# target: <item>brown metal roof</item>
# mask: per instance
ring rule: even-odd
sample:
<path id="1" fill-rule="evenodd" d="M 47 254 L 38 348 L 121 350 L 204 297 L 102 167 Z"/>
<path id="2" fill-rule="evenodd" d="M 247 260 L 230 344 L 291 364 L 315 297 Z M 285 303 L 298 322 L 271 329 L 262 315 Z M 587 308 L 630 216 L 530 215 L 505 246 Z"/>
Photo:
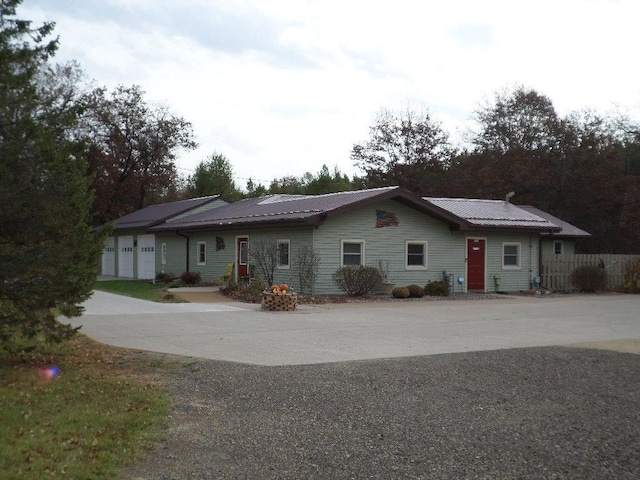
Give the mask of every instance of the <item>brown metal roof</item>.
<path id="1" fill-rule="evenodd" d="M 591 234 L 573 225 L 550 214 L 535 207 L 528 205 L 521 205 L 520 208 L 546 219 L 561 228 L 561 230 L 553 235 L 554 237 L 581 238 L 591 237 Z"/>
<path id="2" fill-rule="evenodd" d="M 559 231 L 560 227 L 547 219 L 518 207 L 506 201 L 500 200 L 491 200 L 456 198 L 444 198 L 424 197 L 425 200 L 465 220 L 468 224 L 468 229 L 512 229 L 542 231 Z"/>
<path id="3" fill-rule="evenodd" d="M 218 195 L 204 197 L 148 206 L 117 219 L 112 222 L 114 230 L 137 229 L 147 229 L 178 215 L 182 214 L 211 202 L 220 198 Z"/>
<path id="4" fill-rule="evenodd" d="M 333 193 L 320 195 L 283 195 L 279 194 L 243 200 L 208 211 L 169 221 L 155 227 L 152 231 L 223 228 L 223 227 L 276 224 L 281 223 L 304 225 L 320 225 L 326 217 L 337 214 L 375 202 L 392 199 L 436 216 L 452 224 L 456 223 L 456 219 L 445 212 L 440 212 L 420 198 L 399 187 L 383 187 L 371 189 Z"/>
<path id="5" fill-rule="evenodd" d="M 505 201 L 450 198 L 419 197 L 398 186 L 316 195 L 287 195 L 279 194 L 247 199 L 190 215 L 181 215 L 177 218 L 169 218 L 150 227 L 150 231 L 206 230 L 246 226 L 265 226 L 282 224 L 295 225 L 319 225 L 328 217 L 336 215 L 380 201 L 391 199 L 427 214 L 449 224 L 452 229 L 463 230 L 475 230 L 488 229 L 545 232 L 559 232 L 561 227 L 549 220 Z"/>

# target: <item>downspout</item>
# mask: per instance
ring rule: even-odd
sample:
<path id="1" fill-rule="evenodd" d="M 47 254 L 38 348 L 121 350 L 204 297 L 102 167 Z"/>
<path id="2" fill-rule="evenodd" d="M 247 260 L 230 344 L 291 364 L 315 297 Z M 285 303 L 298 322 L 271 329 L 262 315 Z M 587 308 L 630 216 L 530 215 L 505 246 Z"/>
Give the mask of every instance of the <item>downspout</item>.
<path id="1" fill-rule="evenodd" d="M 189 263 L 190 241 L 190 237 L 181 233 L 179 232 L 181 231 L 176 230 L 176 234 L 186 239 L 186 267 L 185 271 L 189 273 Z"/>
<path id="2" fill-rule="evenodd" d="M 529 259 L 529 272 L 530 290 L 532 290 L 534 286 L 533 271 L 532 259 L 533 253 L 533 249 L 532 234 L 530 234 L 529 243 L 530 258 Z"/>
<path id="3" fill-rule="evenodd" d="M 554 232 L 550 232 L 545 235 L 540 233 L 539 239 L 538 262 L 538 275 L 540 279 L 540 284 L 539 286 L 547 290 L 549 289 L 542 283 L 543 275 L 542 276 L 543 269 L 542 248 L 543 240 L 552 236 Z"/>

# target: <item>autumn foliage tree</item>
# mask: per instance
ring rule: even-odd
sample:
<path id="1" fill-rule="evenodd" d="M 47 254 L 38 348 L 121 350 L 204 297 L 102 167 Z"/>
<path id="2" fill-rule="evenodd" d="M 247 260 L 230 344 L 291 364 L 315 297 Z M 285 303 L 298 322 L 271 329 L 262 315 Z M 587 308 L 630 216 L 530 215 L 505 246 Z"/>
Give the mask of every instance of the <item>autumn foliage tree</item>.
<path id="1" fill-rule="evenodd" d="M 427 110 L 418 111 L 411 108 L 398 112 L 382 109 L 375 118 L 370 130 L 369 140 L 354 145 L 351 152 L 351 158 L 354 164 L 365 172 L 367 185 L 373 187 L 388 185 L 399 185 L 418 193 L 433 194 L 433 186 L 438 183 L 449 166 L 453 151 L 448 135 L 437 121 L 433 119 Z"/>
<path id="2" fill-rule="evenodd" d="M 619 251 L 622 247 L 616 240 L 620 233 L 619 221 L 623 206 L 622 196 L 615 193 L 624 190 L 624 178 L 620 139 L 612 122 L 591 112 L 575 112 L 562 118 L 557 114 L 550 99 L 538 92 L 521 87 L 510 93 L 500 93 L 475 114 L 479 128 L 472 140 L 474 149 L 456 161 L 452 188 L 456 193 L 486 198 L 502 198 L 506 192 L 516 191 L 518 203 L 534 205 L 592 233 L 592 238 L 583 244 L 583 248 L 592 251 L 608 252 Z"/>
<path id="3" fill-rule="evenodd" d="M 453 189 L 458 193 L 467 192 L 464 196 L 474 196 L 484 198 L 502 198 L 508 191 L 517 191 L 518 202 L 533 203 L 540 200 L 549 186 L 549 167 L 558 153 L 562 137 L 562 122 L 555 110 L 550 99 L 536 92 L 520 88 L 511 94 L 503 92 L 497 94 L 492 102 L 488 102 L 473 115 L 478 129 L 471 136 L 472 149 L 454 160 L 455 170 L 452 176 Z"/>
<path id="4" fill-rule="evenodd" d="M 352 152 L 354 163 L 365 171 L 368 185 L 377 186 L 394 184 L 403 186 L 421 195 L 476 198 L 501 199 L 509 192 L 516 191 L 515 203 L 533 205 L 557 216 L 591 233 L 593 237 L 579 245 L 584 252 L 620 253 L 637 252 L 640 242 L 640 127 L 626 118 L 616 121 L 589 111 L 574 112 L 564 117 L 558 114 L 549 98 L 532 89 L 518 87 L 511 91 L 501 91 L 474 113 L 476 128 L 469 135 L 469 147 L 455 152 L 446 140 L 447 136 L 431 118 L 406 113 L 392 114 L 385 111 L 374 121 L 369 141 L 354 145 Z"/>
<path id="5" fill-rule="evenodd" d="M 107 222 L 153 203 L 161 203 L 177 182 L 175 160 L 179 150 L 196 148 L 191 124 L 182 118 L 172 114 L 166 106 L 152 105 L 145 101 L 143 89 L 136 85 L 128 87 L 119 86 L 110 95 L 105 88 L 97 88 L 86 97 L 86 111 L 82 124 L 82 134 L 87 143 L 86 153 L 96 195 L 94 210 L 98 225 Z"/>

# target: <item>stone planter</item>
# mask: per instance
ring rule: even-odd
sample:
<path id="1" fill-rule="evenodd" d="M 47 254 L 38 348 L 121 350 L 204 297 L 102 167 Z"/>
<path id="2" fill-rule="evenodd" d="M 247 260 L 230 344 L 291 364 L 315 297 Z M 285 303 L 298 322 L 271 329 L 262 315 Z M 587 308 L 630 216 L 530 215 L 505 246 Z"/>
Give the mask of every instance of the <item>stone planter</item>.
<path id="1" fill-rule="evenodd" d="M 297 294 L 293 293 L 289 293 L 280 295 L 277 294 L 265 293 L 262 300 L 261 307 L 263 310 L 276 311 L 293 311 L 296 309 L 297 301 Z"/>

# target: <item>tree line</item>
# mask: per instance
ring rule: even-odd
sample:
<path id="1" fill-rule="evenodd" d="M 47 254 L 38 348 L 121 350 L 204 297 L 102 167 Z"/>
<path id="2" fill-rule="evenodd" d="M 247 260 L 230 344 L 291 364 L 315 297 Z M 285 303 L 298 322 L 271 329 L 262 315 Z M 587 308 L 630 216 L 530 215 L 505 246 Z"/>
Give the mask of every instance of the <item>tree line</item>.
<path id="1" fill-rule="evenodd" d="M 370 139 L 354 146 L 350 158 L 365 171 L 366 186 L 401 185 L 423 196 L 432 196 L 501 199 L 510 191 L 516 192 L 513 203 L 536 206 L 591 233 L 593 237 L 581 243 L 580 248 L 583 253 L 638 253 L 640 238 L 640 126 L 623 115 L 603 116 L 591 111 L 577 111 L 564 116 L 559 115 L 548 97 L 532 89 L 518 87 L 511 91 L 500 92 L 474 113 L 475 129 L 466 133 L 467 145 L 463 148 L 451 144 L 442 126 L 425 111 L 419 113 L 410 109 L 397 113 L 382 110 L 370 128 Z"/>
<path id="2" fill-rule="evenodd" d="M 268 186 L 249 179 L 244 187 L 235 183 L 231 161 L 223 153 L 214 152 L 199 163 L 191 174 L 185 176 L 178 173 L 176 162 L 182 153 L 197 147 L 191 123 L 171 112 L 167 106 L 148 102 L 141 87 L 120 85 L 111 92 L 87 79 L 79 63 L 51 65 L 48 58 L 34 67 L 34 86 L 41 101 L 40 109 L 47 109 L 50 115 L 76 115 L 65 135 L 78 146 L 93 191 L 92 224 L 98 226 L 151 204 L 216 194 L 230 201 L 273 193 L 316 194 L 398 184 L 421 196 L 484 198 L 503 198 L 507 192 L 516 191 L 515 203 L 534 205 L 592 233 L 592 238 L 581 245 L 584 252 L 623 253 L 638 251 L 640 224 L 640 125 L 623 116 L 604 116 L 592 111 L 573 112 L 564 116 L 559 115 L 548 97 L 534 90 L 521 87 L 498 93 L 473 113 L 473 128 L 466 133 L 463 146 L 454 144 L 440 122 L 425 108 L 417 109 L 409 107 L 400 111 L 381 109 L 370 127 L 368 139 L 353 144 L 349 159 L 362 173 L 350 178 L 335 166 L 331 171 L 325 164 L 319 171 L 273 179 Z"/>
<path id="3" fill-rule="evenodd" d="M 139 127 L 125 123 L 126 115 L 114 122 L 106 101 L 88 116 L 92 118 L 99 112 L 112 123 L 98 123 L 105 132 L 88 136 L 90 172 L 96 174 L 94 212 L 102 223 L 151 203 L 218 194 L 229 201 L 269 194 L 318 194 L 398 184 L 420 196 L 502 199 L 507 192 L 516 191 L 515 203 L 535 206 L 592 233 L 592 237 L 579 243 L 579 251 L 586 253 L 634 253 L 639 251 L 640 237 L 640 126 L 624 116 L 604 116 L 592 111 L 577 111 L 564 116 L 559 115 L 549 98 L 535 90 L 519 87 L 509 91 L 499 92 L 473 114 L 475 129 L 467 131 L 464 146 L 454 144 L 440 122 L 433 118 L 428 109 L 380 110 L 370 127 L 368 140 L 353 144 L 350 159 L 363 174 L 349 178 L 335 166 L 331 171 L 325 164 L 318 172 L 275 179 L 267 186 L 249 180 L 243 189 L 235 183 L 231 162 L 221 153 L 216 152 L 198 164 L 194 172 L 184 179 L 177 175 L 174 162 L 177 148 L 191 148 L 195 145 L 188 122 L 147 107 L 146 116 L 136 111 L 131 117 L 147 121 Z M 119 112 L 128 112 L 121 106 L 143 104 L 140 87 L 122 88 L 112 93 L 111 104 Z M 135 92 L 134 103 L 129 100 L 130 92 Z M 128 102 L 119 98 L 126 93 Z"/>
<path id="4" fill-rule="evenodd" d="M 440 122 L 426 109 L 407 108 L 398 112 L 381 108 L 370 127 L 368 139 L 353 145 L 350 159 L 363 173 L 350 179 L 335 167 L 332 173 L 325 165 L 317 174 L 307 173 L 300 178 L 290 177 L 273 180 L 268 188 L 247 188 L 246 195 L 272 193 L 313 194 L 394 185 L 399 185 L 420 196 L 503 199 L 508 192 L 515 192 L 513 203 L 538 207 L 591 233 L 591 238 L 580 241 L 578 251 L 584 253 L 639 253 L 640 246 L 640 125 L 624 115 L 602 115 L 586 109 L 560 116 L 549 98 L 535 90 L 520 86 L 510 90 L 500 91 L 473 113 L 474 127 L 465 133 L 464 145 L 455 145 Z"/>
<path id="5" fill-rule="evenodd" d="M 93 85 L 76 62 L 52 66 L 48 59 L 33 67 L 33 85 L 41 103 L 38 108 L 49 115 L 74 116 L 73 124 L 64 130 L 67 139 L 77 144 L 77 154 L 85 163 L 93 198 L 91 209 L 93 226 L 101 225 L 147 205 L 207 195 L 220 195 L 228 201 L 274 193 L 299 194 L 317 194 L 397 184 L 421 196 L 481 198 L 503 198 L 507 192 L 516 191 L 515 203 L 533 205 L 590 232 L 592 237 L 580 245 L 581 251 L 592 253 L 637 253 L 640 237 L 640 126 L 623 115 L 605 116 L 592 111 L 579 111 L 560 116 L 549 98 L 535 90 L 521 87 L 499 92 L 472 113 L 473 126 L 466 134 L 462 145 L 454 144 L 440 122 L 432 116 L 427 108 L 381 109 L 373 119 L 368 138 L 353 145 L 349 159 L 362 173 L 350 178 L 335 166 L 331 171 L 325 164 L 319 171 L 273 179 L 268 186 L 249 179 L 244 187 L 235 183 L 231 161 L 223 153 L 214 152 L 199 163 L 190 175 L 180 175 L 176 166 L 180 154 L 198 147 L 191 123 L 172 113 L 167 106 L 149 103 L 140 85 L 119 86 L 112 91 Z"/>

